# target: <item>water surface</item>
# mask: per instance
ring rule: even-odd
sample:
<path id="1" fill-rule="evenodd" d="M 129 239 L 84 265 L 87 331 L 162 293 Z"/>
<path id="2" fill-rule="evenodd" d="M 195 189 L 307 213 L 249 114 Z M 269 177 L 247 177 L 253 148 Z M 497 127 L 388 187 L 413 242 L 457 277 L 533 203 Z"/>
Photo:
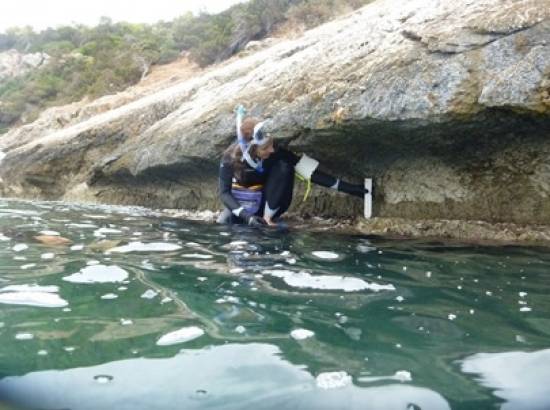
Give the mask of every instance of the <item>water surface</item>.
<path id="1" fill-rule="evenodd" d="M 295 408 L 300 409 L 550 409 L 550 346 L 550 256 L 546 247 L 482 246 L 294 231 L 259 231 L 243 227 L 227 227 L 162 217 L 144 209 L 3 200 L 0 204 L 0 401 L 16 408 L 67 409 Z M 37 236 L 68 238 L 70 243 L 55 246 L 38 241 Z"/>

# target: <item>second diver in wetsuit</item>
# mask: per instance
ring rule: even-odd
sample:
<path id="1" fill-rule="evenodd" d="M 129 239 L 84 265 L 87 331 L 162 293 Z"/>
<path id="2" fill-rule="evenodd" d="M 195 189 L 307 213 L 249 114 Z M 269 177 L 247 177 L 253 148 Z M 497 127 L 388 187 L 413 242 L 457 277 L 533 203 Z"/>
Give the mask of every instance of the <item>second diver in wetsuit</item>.
<path id="1" fill-rule="evenodd" d="M 292 201 L 295 172 L 316 184 L 362 198 L 366 191 L 363 186 L 348 183 L 318 170 L 319 162 L 305 155 L 299 157 L 287 149 L 275 147 L 273 139 L 263 130 L 265 123 L 250 117 L 243 120 L 244 109 L 240 106 L 237 112 L 237 141 L 228 147 L 222 157 L 219 174 L 219 189 L 221 199 L 225 207 L 218 219 L 218 223 L 244 223 L 252 226 L 265 225 L 276 225 L 276 221 L 289 207 Z"/>

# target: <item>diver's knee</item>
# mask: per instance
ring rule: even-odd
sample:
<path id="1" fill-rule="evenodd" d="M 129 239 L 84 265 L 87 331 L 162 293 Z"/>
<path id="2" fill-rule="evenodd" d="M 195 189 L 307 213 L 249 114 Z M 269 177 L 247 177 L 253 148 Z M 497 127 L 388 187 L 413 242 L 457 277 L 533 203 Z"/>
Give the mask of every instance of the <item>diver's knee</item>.
<path id="1" fill-rule="evenodd" d="M 216 222 L 219 224 L 223 224 L 225 225 L 230 224 L 232 223 L 233 215 L 229 209 L 225 208 L 220 214 L 217 219 Z"/>

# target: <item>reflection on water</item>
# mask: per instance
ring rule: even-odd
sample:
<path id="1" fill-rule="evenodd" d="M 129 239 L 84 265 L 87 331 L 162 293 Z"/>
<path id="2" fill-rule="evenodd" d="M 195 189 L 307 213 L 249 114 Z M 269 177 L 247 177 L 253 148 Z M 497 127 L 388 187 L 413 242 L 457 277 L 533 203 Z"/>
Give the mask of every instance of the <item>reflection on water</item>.
<path id="1" fill-rule="evenodd" d="M 412 403 L 423 409 L 449 409 L 448 403 L 438 394 L 423 387 L 393 384 L 382 386 L 361 388 L 351 385 L 338 389 L 318 388 L 315 380 L 305 366 L 293 365 L 282 359 L 278 348 L 269 344 L 229 344 L 196 350 L 184 349 L 169 358 L 138 358 L 111 362 L 103 365 L 59 371 L 40 371 L 18 378 L 5 378 L 1 386 L 9 395 L 20 398 L 21 405 L 40 403 L 43 408 L 115 409 L 248 408 L 253 409 L 288 408 L 291 403 L 293 407 L 319 409 L 351 408 L 400 410 L 405 409 Z"/>
<path id="2" fill-rule="evenodd" d="M 246 227 L 226 227 L 164 218 L 145 209 L 13 201 L 0 202 L 0 399 L 22 408 L 60 409 L 147 408 L 256 408 L 467 409 L 490 408 L 515 409 L 550 409 L 547 382 L 549 375 L 550 303 L 545 295 L 550 289 L 548 249 L 529 247 L 486 247 L 300 232 L 257 231 Z"/>
<path id="3" fill-rule="evenodd" d="M 478 374 L 482 385 L 495 390 L 494 394 L 506 401 L 500 409 L 504 410 L 521 409 L 544 410 L 549 409 L 550 383 L 550 348 L 540 351 L 530 352 L 480 353 L 466 358 L 462 363 L 461 367 L 464 372 Z"/>

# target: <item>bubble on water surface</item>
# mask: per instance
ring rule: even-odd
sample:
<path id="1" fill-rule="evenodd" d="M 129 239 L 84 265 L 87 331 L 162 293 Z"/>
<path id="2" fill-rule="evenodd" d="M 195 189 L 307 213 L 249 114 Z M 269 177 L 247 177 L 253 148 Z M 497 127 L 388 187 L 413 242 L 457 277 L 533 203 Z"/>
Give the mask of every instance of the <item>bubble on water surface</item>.
<path id="1" fill-rule="evenodd" d="M 339 257 L 341 256 L 334 252 L 328 251 L 314 251 L 310 253 L 317 258 L 325 260 L 335 260 L 341 258 Z"/>
<path id="2" fill-rule="evenodd" d="M 391 284 L 383 285 L 372 282 L 369 283 L 359 278 L 334 275 L 313 275 L 304 271 L 297 272 L 288 270 L 279 269 L 263 270 L 262 273 L 283 279 L 286 284 L 293 287 L 302 288 L 307 288 L 325 290 L 340 290 L 346 292 L 352 292 L 364 290 L 380 291 L 385 290 L 390 290 L 394 291 L 395 287 Z"/>
<path id="3" fill-rule="evenodd" d="M 314 336 L 314 332 L 306 329 L 296 329 L 292 331 L 291 330 L 290 335 L 291 337 L 296 340 L 304 340 L 306 339 Z"/>
<path id="4" fill-rule="evenodd" d="M 60 236 L 60 233 L 56 231 L 50 230 L 46 230 L 38 232 L 43 235 L 56 236 Z"/>
<path id="5" fill-rule="evenodd" d="M 94 381 L 98 383 L 99 384 L 107 384 L 113 381 L 114 377 L 110 375 L 97 375 L 93 377 Z"/>
<path id="6" fill-rule="evenodd" d="M 352 384 L 352 380 L 351 376 L 344 371 L 339 371 L 337 372 L 327 372 L 319 374 L 316 378 L 316 384 L 318 388 L 325 389 L 332 389 L 345 387 Z"/>
<path id="7" fill-rule="evenodd" d="M 157 296 L 158 292 L 155 291 L 151 289 L 146 290 L 141 296 L 141 298 L 150 299 L 152 299 Z"/>
<path id="8" fill-rule="evenodd" d="M 123 282 L 128 276 L 128 272 L 121 268 L 115 265 L 106 266 L 108 265 L 97 264 L 99 265 L 88 266 L 73 274 L 62 278 L 65 281 L 75 283 L 82 283 L 86 284 L 93 283 L 106 283 Z"/>
<path id="9" fill-rule="evenodd" d="M 144 243 L 139 241 L 135 241 L 123 246 L 115 247 L 110 249 L 105 252 L 108 253 L 118 253 L 141 252 L 166 252 L 173 251 L 181 249 L 181 246 L 176 244 L 163 242 L 158 242 Z"/>
<path id="10" fill-rule="evenodd" d="M 28 249 L 28 245 L 24 244 L 17 244 L 12 247 L 12 249 L 13 251 L 18 252 Z"/>
<path id="11" fill-rule="evenodd" d="M 214 256 L 207 254 L 192 253 L 188 254 L 181 254 L 180 256 L 184 258 L 188 258 L 205 259 L 212 259 L 213 257 Z"/>
<path id="12" fill-rule="evenodd" d="M 175 331 L 169 333 L 164 335 L 158 340 L 156 344 L 160 346 L 164 346 L 182 343 L 193 340 L 203 335 L 204 331 L 200 328 L 195 326 L 185 327 Z"/>
<path id="13" fill-rule="evenodd" d="M 20 340 L 32 340 L 34 337 L 34 335 L 30 333 L 18 333 L 15 335 L 15 339 Z"/>

